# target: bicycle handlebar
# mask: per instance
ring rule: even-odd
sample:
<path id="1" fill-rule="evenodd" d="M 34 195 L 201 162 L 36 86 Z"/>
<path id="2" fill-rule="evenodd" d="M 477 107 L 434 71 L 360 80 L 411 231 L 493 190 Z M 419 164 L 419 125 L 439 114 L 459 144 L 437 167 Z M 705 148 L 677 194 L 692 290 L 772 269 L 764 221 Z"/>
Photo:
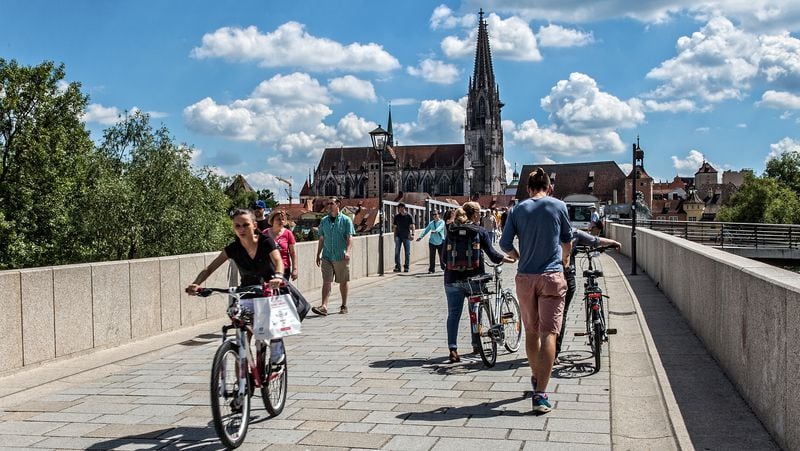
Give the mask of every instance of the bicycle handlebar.
<path id="1" fill-rule="evenodd" d="M 593 252 L 597 252 L 602 253 L 610 249 L 615 249 L 618 247 L 611 245 L 606 245 L 602 246 L 593 247 L 587 246 L 576 246 L 576 252 L 581 253 L 591 254 Z"/>
<path id="2" fill-rule="evenodd" d="M 233 295 L 239 295 L 236 297 L 239 297 L 250 294 L 262 295 L 263 291 L 262 287 L 258 285 L 252 285 L 248 286 L 220 288 L 208 287 L 200 289 L 196 294 L 200 297 L 207 297 L 214 293 L 219 293 Z"/>

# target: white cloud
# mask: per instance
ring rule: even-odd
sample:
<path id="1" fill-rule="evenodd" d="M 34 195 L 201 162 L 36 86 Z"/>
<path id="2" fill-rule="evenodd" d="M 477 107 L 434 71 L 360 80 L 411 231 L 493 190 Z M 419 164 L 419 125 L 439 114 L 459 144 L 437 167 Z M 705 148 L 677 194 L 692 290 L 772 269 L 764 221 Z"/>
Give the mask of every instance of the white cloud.
<path id="1" fill-rule="evenodd" d="M 407 105 L 411 105 L 415 104 L 419 102 L 417 99 L 413 98 L 394 98 L 396 99 L 391 99 L 390 103 L 393 105 L 402 106 Z"/>
<path id="2" fill-rule="evenodd" d="M 551 120 L 559 130 L 573 134 L 595 134 L 617 128 L 631 128 L 644 121 L 645 117 L 638 102 L 634 101 L 626 102 L 600 90 L 595 80 L 584 74 L 575 72 L 570 75 L 569 80 L 561 80 L 553 87 L 548 95 L 541 100 L 541 107 L 548 113 Z"/>
<path id="3" fill-rule="evenodd" d="M 588 45 L 594 42 L 594 37 L 592 32 L 587 33 L 579 30 L 565 28 L 555 24 L 551 24 L 546 26 L 541 26 L 537 35 L 538 42 L 541 47 L 579 47 Z"/>
<path id="4" fill-rule="evenodd" d="M 777 158 L 784 153 L 789 152 L 800 152 L 800 140 L 796 140 L 788 137 L 785 137 L 776 143 L 770 144 L 770 152 L 765 160 L 765 164 L 769 160 L 773 158 Z"/>
<path id="5" fill-rule="evenodd" d="M 736 19 L 745 28 L 760 31 L 770 30 L 797 29 L 800 25 L 800 3 L 793 0 L 750 1 L 746 0 L 675 0 L 653 1 L 608 0 L 589 2 L 566 2 L 558 0 L 541 0 L 534 2 L 527 0 L 501 0 L 487 3 L 487 0 L 465 0 L 461 7 L 466 10 L 476 10 L 481 7 L 499 12 L 518 15 L 526 20 L 578 23 L 588 23 L 619 19 L 632 19 L 649 24 L 657 24 L 667 22 L 678 15 L 687 14 L 699 20 L 705 20 L 714 15 L 722 15 Z"/>
<path id="6" fill-rule="evenodd" d="M 120 111 L 115 107 L 105 107 L 100 104 L 88 104 L 85 113 L 83 116 L 83 121 L 89 123 L 89 122 L 98 123 L 104 125 L 114 125 L 120 119 Z"/>
<path id="7" fill-rule="evenodd" d="M 493 13 L 485 18 L 489 33 L 489 39 L 492 56 L 496 58 L 521 61 L 540 61 L 542 57 L 538 49 L 536 38 L 528 23 L 517 17 L 510 17 L 505 20 Z M 475 52 L 475 43 L 477 39 L 477 30 L 476 26 L 470 26 L 468 36 L 461 38 L 454 36 L 448 36 L 442 40 L 441 47 L 444 54 L 450 58 L 459 58 L 471 55 Z"/>
<path id="8" fill-rule="evenodd" d="M 760 101 L 756 102 L 757 106 L 776 109 L 800 109 L 800 96 L 794 94 L 789 92 L 782 92 L 771 90 L 764 92 Z"/>
<path id="9" fill-rule="evenodd" d="M 699 127 L 695 128 L 695 132 L 700 133 L 708 133 L 711 129 L 711 128 L 707 126 L 702 126 L 704 127 Z"/>
<path id="10" fill-rule="evenodd" d="M 373 121 L 368 121 L 350 112 L 340 119 L 336 127 L 338 135 L 342 141 L 350 145 L 357 146 L 363 146 L 368 144 L 371 140 L 369 132 L 375 129 L 377 125 Z"/>
<path id="11" fill-rule="evenodd" d="M 466 95 L 457 101 L 451 100 L 426 100 L 422 101 L 418 111 L 416 121 L 409 123 L 403 123 L 395 124 L 394 129 L 395 139 L 402 145 L 437 143 L 463 143 L 463 125 L 466 114 Z"/>
<path id="12" fill-rule="evenodd" d="M 230 61 L 247 62 L 256 61 L 263 67 L 299 67 L 307 70 L 322 71 L 338 70 L 388 72 L 400 67 L 398 60 L 379 45 L 374 43 L 363 44 L 355 43 L 345 45 L 326 38 L 315 37 L 307 32 L 304 24 L 292 21 L 280 25 L 274 32 L 262 33 L 253 25 L 246 28 L 230 27 L 222 27 L 212 33 L 205 34 L 202 39 L 202 45 L 191 50 L 191 56 L 198 59 L 213 58 L 222 58 Z"/>
<path id="13" fill-rule="evenodd" d="M 749 126 L 745 123 L 740 123 L 735 126 L 738 128 L 743 128 L 743 129 L 748 127 Z"/>
<path id="14" fill-rule="evenodd" d="M 642 102 L 642 106 L 645 111 L 652 112 L 670 112 L 674 113 L 685 112 L 692 112 L 698 110 L 694 102 L 687 99 L 680 99 L 672 101 L 661 102 L 650 99 Z"/>
<path id="15" fill-rule="evenodd" d="M 432 30 L 445 29 L 449 29 L 458 27 L 471 28 L 476 26 L 477 22 L 477 15 L 473 14 L 469 14 L 459 17 L 454 16 L 452 9 L 443 4 L 434 9 L 430 19 L 430 26 Z"/>
<path id="16" fill-rule="evenodd" d="M 331 79 L 328 86 L 331 92 L 340 95 L 371 102 L 375 102 L 377 99 L 374 88 L 371 82 L 357 78 L 351 75 L 345 75 L 347 76 Z"/>
<path id="17" fill-rule="evenodd" d="M 252 92 L 251 97 L 267 99 L 278 103 L 299 106 L 315 103 L 328 103 L 331 101 L 327 89 L 316 80 L 306 73 L 296 72 L 288 75 L 277 74 L 268 80 L 262 81 Z"/>
<path id="18" fill-rule="evenodd" d="M 454 65 L 429 58 L 421 61 L 418 67 L 407 67 L 408 74 L 416 77 L 420 77 L 429 82 L 440 84 L 451 84 L 458 80 L 459 74 L 458 68 Z"/>
<path id="19" fill-rule="evenodd" d="M 760 67 L 763 74 L 765 74 L 767 81 L 771 83 L 776 82 L 785 87 L 796 87 L 800 82 L 800 40 L 789 35 L 788 31 L 775 35 L 765 35 L 759 36 L 760 48 Z"/>
<path id="20" fill-rule="evenodd" d="M 680 158 L 677 156 L 671 156 L 672 164 L 680 176 L 694 176 L 696 172 L 700 169 L 704 161 L 707 161 L 701 152 L 693 149 L 689 151 L 688 155 L 684 158 Z M 710 162 L 709 162 L 715 169 L 719 170 L 723 167 Z"/>
<path id="21" fill-rule="evenodd" d="M 632 170 L 633 166 L 631 163 L 617 163 L 617 164 L 622 171 L 626 176 L 630 174 Z"/>

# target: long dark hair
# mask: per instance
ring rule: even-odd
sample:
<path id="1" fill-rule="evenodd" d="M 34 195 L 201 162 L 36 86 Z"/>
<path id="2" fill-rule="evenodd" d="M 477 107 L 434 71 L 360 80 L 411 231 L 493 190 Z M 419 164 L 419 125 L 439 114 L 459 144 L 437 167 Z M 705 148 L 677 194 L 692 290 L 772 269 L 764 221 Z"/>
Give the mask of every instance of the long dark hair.
<path id="1" fill-rule="evenodd" d="M 547 173 L 540 167 L 533 172 L 529 175 L 528 182 L 528 186 L 532 191 L 537 192 L 545 191 L 549 188 L 551 184 L 550 179 Z"/>

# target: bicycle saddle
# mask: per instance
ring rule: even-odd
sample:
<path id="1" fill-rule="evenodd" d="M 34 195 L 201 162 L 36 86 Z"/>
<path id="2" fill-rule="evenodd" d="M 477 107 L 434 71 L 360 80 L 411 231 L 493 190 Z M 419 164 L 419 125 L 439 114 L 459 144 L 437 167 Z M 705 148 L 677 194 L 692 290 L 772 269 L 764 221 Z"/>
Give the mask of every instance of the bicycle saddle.
<path id="1" fill-rule="evenodd" d="M 586 277 L 590 277 L 594 278 L 603 277 L 603 272 L 599 270 L 594 270 L 590 271 L 588 270 L 584 270 L 583 272 L 583 276 Z"/>

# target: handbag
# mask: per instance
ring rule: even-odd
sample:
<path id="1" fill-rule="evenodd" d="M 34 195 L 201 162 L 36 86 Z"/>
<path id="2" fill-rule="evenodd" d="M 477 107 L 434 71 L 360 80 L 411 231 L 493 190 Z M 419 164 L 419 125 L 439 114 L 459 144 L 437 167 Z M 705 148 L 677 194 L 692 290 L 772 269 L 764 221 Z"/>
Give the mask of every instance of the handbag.
<path id="1" fill-rule="evenodd" d="M 289 289 L 291 295 L 295 305 L 296 310 L 298 314 L 301 323 L 311 309 L 311 305 L 304 296 L 292 283 L 287 280 L 285 283 Z"/>
<path id="2" fill-rule="evenodd" d="M 301 333 L 301 323 L 293 298 L 290 294 L 281 294 L 273 296 L 253 299 L 254 312 L 253 321 L 253 332 L 256 340 L 266 341 Z"/>

